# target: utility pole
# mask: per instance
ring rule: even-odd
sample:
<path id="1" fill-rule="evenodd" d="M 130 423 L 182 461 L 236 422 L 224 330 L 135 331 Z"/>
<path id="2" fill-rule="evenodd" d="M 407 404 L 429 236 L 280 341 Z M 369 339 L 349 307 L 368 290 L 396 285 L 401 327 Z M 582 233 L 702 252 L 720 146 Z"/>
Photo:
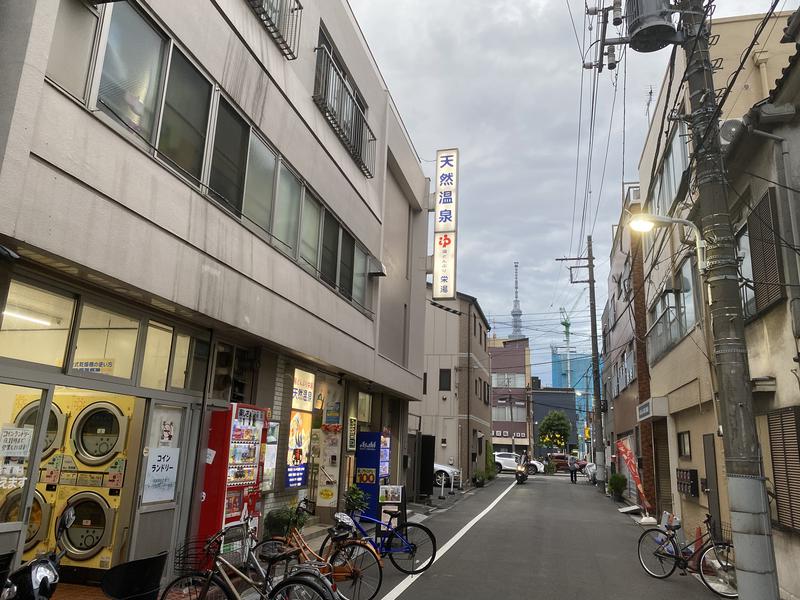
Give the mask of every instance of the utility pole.
<path id="1" fill-rule="evenodd" d="M 698 220 L 707 246 L 706 269 L 703 275 L 707 289 L 718 391 L 718 399 L 734 545 L 736 552 L 736 576 L 741 600 L 778 600 L 779 592 L 770 521 L 769 505 L 756 429 L 742 310 L 738 284 L 738 259 L 728 206 L 717 118 L 717 103 L 713 81 L 713 69 L 709 54 L 709 31 L 705 22 L 703 0 L 684 0 L 681 5 L 686 36 L 682 44 L 686 54 L 688 86 L 691 110 L 690 123 L 695 150 Z"/>
<path id="2" fill-rule="evenodd" d="M 590 234 L 587 238 L 587 257 L 574 257 L 555 259 L 560 262 L 569 261 L 585 262 L 588 264 L 581 264 L 569 267 L 570 273 L 570 283 L 589 283 L 591 323 L 592 364 L 593 380 L 593 405 L 591 441 L 595 464 L 597 468 L 597 479 L 600 491 L 605 492 L 606 471 L 605 462 L 605 438 L 603 428 L 603 419 L 604 407 L 601 401 L 599 363 L 599 354 L 597 334 L 594 264 L 594 258 L 592 246 L 592 237 Z M 573 279 L 573 269 L 588 269 L 588 279 L 582 280 Z"/>

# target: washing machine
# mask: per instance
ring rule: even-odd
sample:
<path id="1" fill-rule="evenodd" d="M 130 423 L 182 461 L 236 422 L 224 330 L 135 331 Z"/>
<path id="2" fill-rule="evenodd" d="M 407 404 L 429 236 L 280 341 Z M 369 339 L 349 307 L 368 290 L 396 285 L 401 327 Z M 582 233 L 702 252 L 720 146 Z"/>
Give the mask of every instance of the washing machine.
<path id="1" fill-rule="evenodd" d="M 42 493 L 37 488 L 35 492 L 25 538 L 23 561 L 27 561 L 39 554 L 46 553 L 53 543 L 50 534 L 50 524 L 52 520 L 53 503 L 47 501 Z M 17 488 L 8 493 L 0 509 L 0 523 L 16 521 L 21 521 L 20 508 L 23 488 Z"/>
<path id="2" fill-rule="evenodd" d="M 127 541 L 135 490 L 135 482 L 141 448 L 141 427 L 144 401 L 131 396 L 92 392 L 80 393 L 70 389 L 69 393 L 56 391 L 56 399 L 69 415 L 66 431 L 64 454 L 60 467 L 55 515 L 57 519 L 69 505 L 74 506 L 76 511 L 76 522 L 62 540 L 66 552 L 61 564 L 78 579 L 85 579 L 85 570 L 106 570 L 122 561 L 122 548 Z M 128 476 L 131 483 L 123 490 Z"/>

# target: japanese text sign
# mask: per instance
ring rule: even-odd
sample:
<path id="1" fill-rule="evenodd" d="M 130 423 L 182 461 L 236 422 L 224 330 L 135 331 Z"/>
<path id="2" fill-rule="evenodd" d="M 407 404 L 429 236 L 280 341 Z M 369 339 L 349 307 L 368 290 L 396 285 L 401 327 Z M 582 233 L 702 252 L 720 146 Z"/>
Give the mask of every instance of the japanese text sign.
<path id="1" fill-rule="evenodd" d="M 294 369 L 292 409 L 312 412 L 313 404 L 315 381 L 315 375 L 300 369 Z"/>
<path id="2" fill-rule="evenodd" d="M 142 499 L 142 503 L 162 502 L 174 500 L 180 453 L 180 448 L 164 447 L 149 448 Z"/>
<path id="3" fill-rule="evenodd" d="M 433 298 L 440 299 L 455 298 L 456 294 L 455 282 L 456 276 L 456 235 L 454 231 L 447 233 L 438 233 L 434 234 L 433 290 Z"/>
<path id="4" fill-rule="evenodd" d="M 0 430 L 0 457 L 28 458 L 32 442 L 34 429 L 31 427 L 24 427 L 20 428 L 14 427 L 2 427 Z"/>
<path id="5" fill-rule="evenodd" d="M 437 150 L 434 201 L 434 242 L 433 265 L 433 299 L 452 299 L 456 297 L 456 242 L 459 175 L 458 171 L 459 153 L 458 149 Z"/>

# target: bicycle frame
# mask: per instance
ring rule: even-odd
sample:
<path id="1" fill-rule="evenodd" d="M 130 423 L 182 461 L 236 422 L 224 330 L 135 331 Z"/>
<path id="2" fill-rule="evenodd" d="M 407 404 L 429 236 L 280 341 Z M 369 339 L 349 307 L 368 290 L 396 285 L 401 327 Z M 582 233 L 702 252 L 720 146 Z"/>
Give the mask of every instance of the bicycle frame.
<path id="1" fill-rule="evenodd" d="M 675 539 L 678 550 L 678 555 L 676 558 L 678 568 L 684 571 L 688 568 L 692 561 L 702 554 L 704 550 L 715 543 L 713 539 L 710 522 L 706 520 L 706 532 L 693 540 L 688 542 L 682 546 Z M 674 540 L 676 535 L 676 531 L 671 529 L 664 533 L 670 538 Z M 690 548 L 694 548 L 690 554 L 685 553 Z"/>
<path id="2" fill-rule="evenodd" d="M 410 544 L 391 524 L 391 520 L 387 523 L 366 515 L 360 515 L 356 516 L 354 512 L 350 514 L 362 538 L 369 542 L 382 557 L 391 553 L 397 553 L 408 552 L 411 548 Z M 381 527 L 379 539 L 377 540 L 369 535 L 367 531 L 362 526 L 360 522 L 364 520 Z M 402 547 L 391 548 L 387 546 L 386 541 L 393 534 L 403 543 Z"/>

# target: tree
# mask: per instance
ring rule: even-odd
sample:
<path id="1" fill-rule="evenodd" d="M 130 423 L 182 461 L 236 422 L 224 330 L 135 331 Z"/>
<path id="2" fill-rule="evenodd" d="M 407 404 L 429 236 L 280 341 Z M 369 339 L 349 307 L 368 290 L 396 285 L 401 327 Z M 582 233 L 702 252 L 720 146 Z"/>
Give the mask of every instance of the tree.
<path id="1" fill-rule="evenodd" d="M 562 411 L 551 411 L 545 417 L 539 425 L 539 444 L 544 447 L 561 449 L 566 447 L 571 430 L 571 424 L 565 415 Z"/>

